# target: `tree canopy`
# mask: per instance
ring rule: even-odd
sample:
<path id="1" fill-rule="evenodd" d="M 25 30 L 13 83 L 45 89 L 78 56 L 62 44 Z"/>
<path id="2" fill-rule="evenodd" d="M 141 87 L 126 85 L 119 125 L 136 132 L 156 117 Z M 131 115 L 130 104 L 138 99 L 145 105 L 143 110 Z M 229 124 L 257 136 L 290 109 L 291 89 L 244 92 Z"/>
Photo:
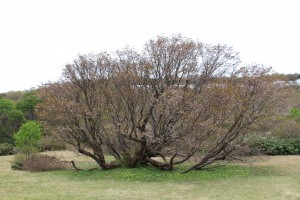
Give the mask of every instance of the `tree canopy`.
<path id="1" fill-rule="evenodd" d="M 123 165 L 130 167 L 135 167 L 142 164 L 149 164 L 164 170 L 172 170 L 175 165 L 185 162 L 193 156 L 200 156 L 199 161 L 184 172 L 202 168 L 218 160 L 223 159 L 235 151 L 252 125 L 256 123 L 275 112 L 285 98 L 285 89 L 273 77 L 268 76 L 271 70 L 258 65 L 246 66 L 241 63 L 238 53 L 228 46 L 219 44 L 213 45 L 203 43 L 178 35 L 174 35 L 170 37 L 160 36 L 147 42 L 141 53 L 127 47 L 113 53 L 103 52 L 96 54 L 81 55 L 72 63 L 65 66 L 61 81 L 49 84 L 40 89 L 38 94 L 42 101 L 39 107 L 39 115 L 43 121 L 48 134 L 54 135 L 75 147 L 79 152 L 92 158 L 104 169 L 110 169 Z M 115 157 L 116 162 L 108 163 L 105 159 L 105 152 Z"/>
<path id="2" fill-rule="evenodd" d="M 27 155 L 37 150 L 42 136 L 42 130 L 40 126 L 37 122 L 31 121 L 27 121 L 29 122 L 24 123 L 19 130 L 14 136 L 16 147 L 20 149 L 23 153 L 27 154 Z"/>
<path id="3" fill-rule="evenodd" d="M 40 101 L 35 94 L 35 91 L 27 91 L 22 98 L 17 102 L 16 107 L 17 109 L 21 110 L 24 114 L 26 118 L 26 119 L 31 120 L 35 120 L 36 116 L 35 115 L 35 108 L 36 106 Z"/>
<path id="4" fill-rule="evenodd" d="M 13 141 L 13 134 L 18 131 L 21 125 L 25 120 L 23 113 L 21 111 L 17 110 L 14 104 L 11 100 L 0 98 L 0 143 L 9 142 L 7 143 L 12 143 Z"/>

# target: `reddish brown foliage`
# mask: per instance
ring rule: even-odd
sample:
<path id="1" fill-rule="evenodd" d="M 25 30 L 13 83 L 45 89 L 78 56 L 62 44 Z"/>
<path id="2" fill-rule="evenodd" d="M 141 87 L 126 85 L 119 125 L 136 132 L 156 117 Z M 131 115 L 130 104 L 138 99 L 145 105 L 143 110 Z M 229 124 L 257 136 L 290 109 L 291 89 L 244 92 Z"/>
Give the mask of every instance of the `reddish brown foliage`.
<path id="1" fill-rule="evenodd" d="M 122 163 L 130 167 L 148 163 L 161 169 L 172 170 L 174 165 L 184 162 L 192 156 L 202 150 L 206 150 L 199 162 L 194 166 L 186 171 L 203 168 L 217 160 L 222 159 L 235 150 L 236 145 L 240 143 L 252 124 L 257 122 L 273 113 L 284 98 L 284 88 L 272 78 L 268 76 L 269 70 L 259 66 L 239 67 L 240 61 L 237 53 L 225 45 L 207 45 L 180 36 L 166 37 L 161 36 L 146 43 L 144 51 L 140 54 L 131 49 L 126 48 L 111 55 L 103 52 L 97 55 L 84 55 L 65 67 L 61 82 L 50 84 L 40 90 L 39 95 L 43 102 L 39 108 L 39 116 L 44 120 L 46 127 L 50 133 L 74 146 L 81 153 L 91 157 L 104 169 L 110 169 L 118 166 Z M 117 163 L 106 163 L 104 155 L 104 150 L 117 159 Z M 154 157 L 163 157 L 164 162 L 159 161 Z"/>

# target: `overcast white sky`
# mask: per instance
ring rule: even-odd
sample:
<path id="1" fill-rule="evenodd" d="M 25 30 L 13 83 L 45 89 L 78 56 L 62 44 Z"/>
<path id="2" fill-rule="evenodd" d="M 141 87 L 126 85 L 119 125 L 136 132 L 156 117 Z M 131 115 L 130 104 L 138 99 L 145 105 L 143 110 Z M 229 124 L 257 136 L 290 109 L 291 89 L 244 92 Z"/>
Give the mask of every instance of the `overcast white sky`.
<path id="1" fill-rule="evenodd" d="M 249 63 L 258 63 L 273 67 L 275 71 L 282 73 L 300 73 L 300 0 L 294 0 L 162 0 L 16 0 L 0 0 L 0 92 L 29 89 L 46 82 L 57 80 L 60 76 L 62 67 L 67 63 L 72 62 L 79 53 L 99 52 L 103 50 L 111 51 L 123 47 L 127 44 L 140 48 L 149 39 L 161 34 L 169 35 L 173 33 L 181 33 L 185 36 L 209 43 L 219 43 L 231 45 L 239 52 L 243 60 Z"/>

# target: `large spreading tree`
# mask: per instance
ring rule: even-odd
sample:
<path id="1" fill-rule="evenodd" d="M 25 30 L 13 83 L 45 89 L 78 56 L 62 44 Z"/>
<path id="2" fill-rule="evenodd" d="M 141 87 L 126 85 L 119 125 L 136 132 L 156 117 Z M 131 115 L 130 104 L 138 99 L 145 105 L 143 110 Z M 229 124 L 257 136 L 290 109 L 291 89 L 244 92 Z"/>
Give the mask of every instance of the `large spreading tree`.
<path id="1" fill-rule="evenodd" d="M 252 125 L 271 115 L 283 101 L 285 88 L 269 76 L 270 70 L 257 65 L 253 66 L 243 66 L 237 53 L 232 48 L 225 45 L 207 45 L 179 35 L 175 35 L 170 37 L 160 36 L 146 43 L 143 51 L 139 52 L 129 48 L 122 49 L 111 54 L 104 52 L 97 54 L 82 55 L 71 64 L 65 66 L 61 81 L 49 84 L 40 89 L 38 94 L 42 101 L 39 107 L 39 115 L 45 124 L 45 131 L 74 146 L 79 152 L 92 158 L 104 169 L 110 169 L 123 165 L 130 167 L 135 167 L 142 164 L 149 164 L 164 170 L 172 170 L 175 165 L 185 162 L 190 158 L 197 155 L 200 159 L 185 172 L 204 167 L 231 154 L 243 140 Z M 116 161 L 109 164 L 105 159 L 105 154 L 109 154 L 115 157 Z"/>

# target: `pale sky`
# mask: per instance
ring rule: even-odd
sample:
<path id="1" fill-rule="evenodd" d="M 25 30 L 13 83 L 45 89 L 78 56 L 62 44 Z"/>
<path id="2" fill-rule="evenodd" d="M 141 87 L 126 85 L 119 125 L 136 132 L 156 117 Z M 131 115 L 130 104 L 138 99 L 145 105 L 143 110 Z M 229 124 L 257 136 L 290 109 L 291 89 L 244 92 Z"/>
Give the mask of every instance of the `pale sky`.
<path id="1" fill-rule="evenodd" d="M 294 0 L 146 0 L 35 0 L 0 0 L 0 92 L 29 89 L 50 81 L 55 81 L 60 77 L 63 66 L 73 61 L 78 55 L 92 52 L 97 53 L 103 50 L 112 51 L 123 47 L 127 44 L 140 49 L 147 40 L 160 34 L 169 35 L 176 33 L 199 40 L 203 42 L 215 44 L 220 43 L 229 45 L 239 52 L 243 62 L 263 64 L 267 66 L 272 66 L 275 71 L 281 73 L 300 73 L 300 0 Z"/>

